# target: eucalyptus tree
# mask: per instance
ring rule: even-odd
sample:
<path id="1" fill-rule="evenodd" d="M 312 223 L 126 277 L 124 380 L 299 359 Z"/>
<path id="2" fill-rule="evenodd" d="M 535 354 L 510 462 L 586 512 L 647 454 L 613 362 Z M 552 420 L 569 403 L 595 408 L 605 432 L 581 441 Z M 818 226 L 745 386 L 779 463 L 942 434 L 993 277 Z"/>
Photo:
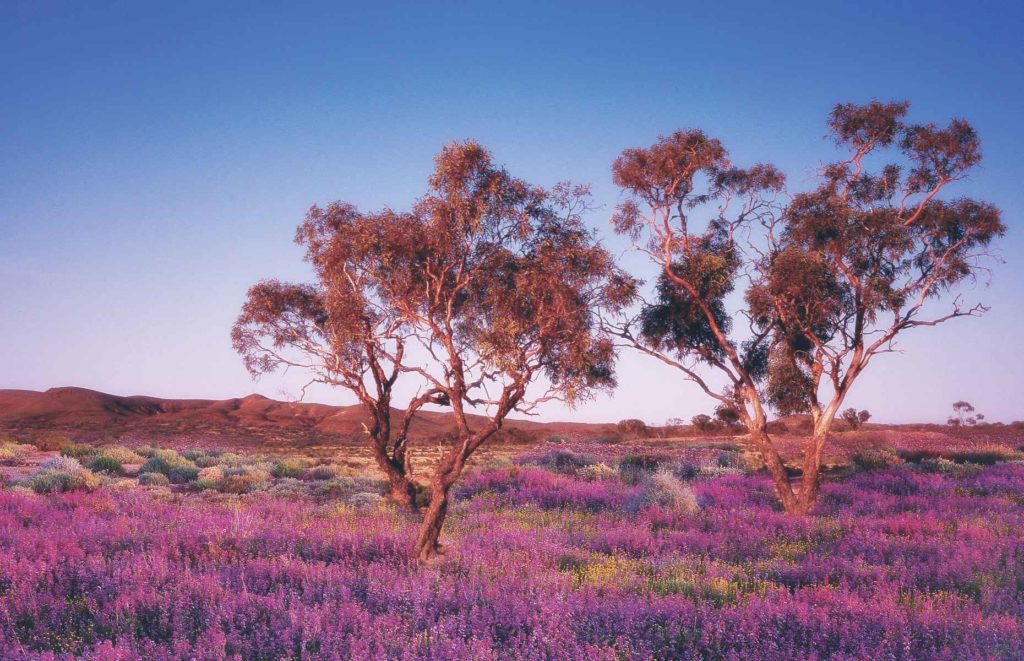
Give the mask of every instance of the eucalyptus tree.
<path id="1" fill-rule="evenodd" d="M 613 164 L 613 177 L 625 194 L 612 219 L 615 230 L 631 237 L 659 268 L 653 301 L 645 302 L 636 315 L 607 324 L 623 342 L 672 366 L 723 406 L 734 407 L 773 479 L 777 497 L 787 513 L 804 514 L 813 509 L 820 491 L 822 454 L 838 411 L 857 379 L 878 355 L 893 351 L 898 337 L 907 331 L 985 312 L 983 304 L 968 306 L 950 292 L 986 271 L 992 243 L 1005 232 L 999 210 L 989 203 L 947 194 L 982 160 L 978 135 L 966 121 L 954 118 L 946 127 L 906 122 L 907 102 L 836 105 L 828 118 L 829 133 L 843 157 L 822 167 L 815 188 L 786 198 L 784 175 L 772 165 L 760 164 L 744 169 L 733 166 L 721 142 L 696 129 L 675 132 L 647 148 L 627 149 Z M 781 414 L 809 412 L 814 426 L 803 447 L 801 484 L 794 488 L 767 425 L 769 408 Z"/>
<path id="2" fill-rule="evenodd" d="M 403 217 L 390 211 L 363 215 L 353 205 L 337 202 L 324 209 L 313 206 L 296 232 L 296 242 L 306 248 L 305 259 L 312 265 L 317 282 L 296 284 L 265 279 L 251 287 L 232 332 L 233 345 L 254 378 L 279 369 L 302 368 L 312 377 L 307 386 L 317 382 L 346 389 L 358 399 L 369 421 L 364 426 L 375 461 L 390 483 L 390 497 L 402 507 L 416 509 L 418 488 L 413 479 L 409 450 L 409 430 L 415 415 L 426 403 L 445 404 L 444 394 L 430 388 L 420 392 L 408 403 L 403 414 L 396 418 L 392 411 L 393 388 L 402 375 L 409 330 L 407 323 L 383 296 L 382 261 L 386 245 L 405 230 Z"/>
<path id="3" fill-rule="evenodd" d="M 297 235 L 318 278 L 314 285 L 290 285 L 268 280 L 253 287 L 233 332 L 235 346 L 254 375 L 286 366 L 311 370 L 315 381 L 344 387 L 354 393 L 371 417 L 367 432 L 378 464 L 388 476 L 394 498 L 412 506 L 421 485 L 430 492 L 413 553 L 426 561 L 441 551 L 439 540 L 448 509 L 450 493 L 473 453 L 500 430 L 510 412 L 531 413 L 542 403 L 559 399 L 571 405 L 614 385 L 614 344 L 602 331 L 595 312 L 618 310 L 633 296 L 633 281 L 616 269 L 613 258 L 584 226 L 581 215 L 588 207 L 588 189 L 561 183 L 548 191 L 514 177 L 493 162 L 487 150 L 472 141 L 448 145 L 437 156 L 426 194 L 407 212 L 358 213 L 352 205 L 336 203 L 324 210 L 313 207 Z M 412 482 L 408 431 L 416 413 L 427 404 L 449 407 L 454 431 L 425 485 Z M 396 426 L 390 422 L 393 388 L 400 378 L 420 386 Z"/>
<path id="4" fill-rule="evenodd" d="M 588 190 L 562 183 L 549 191 L 529 184 L 494 164 L 489 153 L 474 141 L 448 145 L 438 154 L 428 191 L 411 212 L 405 242 L 393 242 L 385 262 L 389 271 L 389 303 L 409 325 L 429 360 L 408 368 L 449 401 L 455 431 L 429 482 L 431 496 L 416 543 L 416 555 L 423 561 L 440 552 L 439 537 L 447 513 L 450 492 L 474 452 L 500 429 L 510 412 L 532 413 L 541 403 L 558 399 L 572 405 L 599 389 L 613 388 L 614 345 L 602 332 L 595 313 L 622 308 L 632 294 L 632 281 L 616 269 L 613 258 L 584 226 L 580 214 L 587 208 Z M 481 411 L 480 417 L 471 416 L 472 408 Z"/>

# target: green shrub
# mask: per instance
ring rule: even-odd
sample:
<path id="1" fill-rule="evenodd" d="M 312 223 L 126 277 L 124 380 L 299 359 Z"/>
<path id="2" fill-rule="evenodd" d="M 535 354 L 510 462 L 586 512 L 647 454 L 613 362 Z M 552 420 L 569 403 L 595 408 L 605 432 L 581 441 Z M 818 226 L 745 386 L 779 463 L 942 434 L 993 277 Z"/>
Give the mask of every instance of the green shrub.
<path id="1" fill-rule="evenodd" d="M 231 469 L 225 472 L 224 478 L 220 481 L 219 490 L 225 493 L 240 494 L 250 493 L 266 487 L 272 478 L 269 472 L 258 469 L 246 467 L 241 469 Z"/>
<path id="2" fill-rule="evenodd" d="M 617 476 L 617 471 L 604 463 L 602 462 L 589 465 L 584 467 L 578 471 L 578 475 L 582 478 L 588 481 L 599 481 L 613 479 Z"/>
<path id="3" fill-rule="evenodd" d="M 19 465 L 23 463 L 29 452 L 33 450 L 33 446 L 6 442 L 0 445 L 0 465 L 13 466 Z"/>
<path id="4" fill-rule="evenodd" d="M 198 477 L 200 470 L 196 465 L 183 465 L 177 466 L 170 469 L 167 475 L 169 481 L 173 484 L 183 484 L 195 481 Z"/>
<path id="5" fill-rule="evenodd" d="M 273 466 L 271 472 L 274 477 L 281 478 L 296 478 L 300 476 L 311 463 L 308 459 L 297 457 L 289 457 L 277 461 Z"/>
<path id="6" fill-rule="evenodd" d="M 308 472 L 309 477 L 314 480 L 329 480 L 343 475 L 347 472 L 344 467 L 334 464 L 323 464 L 312 467 Z"/>
<path id="7" fill-rule="evenodd" d="M 130 448 L 118 445 L 101 446 L 98 450 L 100 456 L 104 456 L 115 460 L 123 466 L 133 464 L 142 464 L 146 458 Z"/>
<path id="8" fill-rule="evenodd" d="M 347 476 L 337 476 L 316 486 L 316 494 L 325 497 L 337 497 L 350 492 L 355 488 L 355 481 Z"/>
<path id="9" fill-rule="evenodd" d="M 170 483 L 168 477 L 161 473 L 155 472 L 151 472 L 147 473 L 141 473 L 138 477 L 138 483 L 142 486 L 154 486 L 159 487 L 168 486 Z"/>
<path id="10" fill-rule="evenodd" d="M 894 449 L 888 448 L 875 448 L 859 451 L 851 456 L 852 463 L 862 470 L 876 470 L 890 467 L 902 464 L 904 461 Z"/>
<path id="11" fill-rule="evenodd" d="M 32 444 L 42 451 L 59 451 L 63 446 L 73 444 L 73 440 L 67 433 L 49 431 L 51 432 L 44 432 L 38 435 L 33 439 Z"/>
<path id="12" fill-rule="evenodd" d="M 123 465 L 116 459 L 106 454 L 102 454 L 95 457 L 87 464 L 89 469 L 95 472 L 101 472 L 119 475 L 124 473 Z"/>
<path id="13" fill-rule="evenodd" d="M 534 463 L 557 473 L 574 474 L 577 470 L 589 465 L 596 463 L 596 459 L 589 455 L 576 453 L 568 449 L 554 449 L 546 452 L 535 459 Z"/>
<path id="14" fill-rule="evenodd" d="M 60 449 L 60 453 L 64 456 L 70 457 L 82 460 L 95 455 L 97 451 L 94 447 L 87 444 L 77 443 L 70 443 L 65 445 Z"/>
<path id="15" fill-rule="evenodd" d="M 626 455 L 620 460 L 618 468 L 620 475 L 624 482 L 631 485 L 639 483 L 644 477 L 657 471 L 660 466 L 671 461 L 670 456 L 659 454 L 639 454 L 631 453 Z"/>
<path id="16" fill-rule="evenodd" d="M 92 491 L 98 488 L 101 483 L 100 478 L 90 471 L 81 468 L 76 471 L 45 469 L 39 471 L 22 482 L 22 486 L 26 486 L 36 493 L 40 494 L 59 493 L 81 490 L 86 491 Z"/>
<path id="17" fill-rule="evenodd" d="M 151 456 L 142 466 L 139 470 L 140 473 L 149 473 L 153 472 L 160 473 L 169 477 L 172 470 L 176 468 L 188 468 L 199 469 L 192 462 L 182 457 L 175 450 L 160 450 Z"/>

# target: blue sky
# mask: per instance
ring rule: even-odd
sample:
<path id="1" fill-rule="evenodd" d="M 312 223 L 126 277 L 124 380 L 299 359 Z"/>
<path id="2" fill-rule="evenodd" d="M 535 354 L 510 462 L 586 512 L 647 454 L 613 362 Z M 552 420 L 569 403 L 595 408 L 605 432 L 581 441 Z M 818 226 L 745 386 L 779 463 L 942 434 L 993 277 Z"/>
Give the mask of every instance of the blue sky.
<path id="1" fill-rule="evenodd" d="M 965 292 L 992 305 L 991 314 L 906 337 L 903 354 L 882 356 L 861 380 L 848 401 L 886 421 L 942 420 L 954 399 L 969 399 L 992 419 L 1024 419 L 1019 373 L 1024 267 L 1018 219 L 1023 208 L 1020 117 L 1024 88 L 1024 7 L 1018 3 L 863 2 L 827 9 L 824 3 L 469 3 L 343 3 L 77 2 L 7 0 L 0 13 L 0 387 L 43 389 L 58 385 L 79 385 L 124 394 L 229 398 L 254 391 L 277 397 L 298 392 L 299 375 L 251 381 L 230 346 L 228 332 L 248 285 L 261 277 L 304 278 L 307 274 L 291 237 L 307 206 L 342 198 L 365 208 L 406 207 L 422 192 L 433 154 L 448 140 L 476 138 L 515 174 L 544 185 L 565 179 L 591 183 L 600 209 L 588 219 L 616 252 L 626 247 L 608 231 L 607 217 L 618 200 L 608 167 L 618 153 L 681 127 L 700 127 L 723 140 L 735 162 L 773 161 L 787 172 L 794 191 L 811 186 L 816 166 L 833 156 L 823 125 L 835 102 L 908 98 L 913 119 L 942 122 L 959 115 L 973 122 L 984 140 L 985 164 L 960 191 L 1001 206 L 1010 229 L 991 285 Z M 628 353 L 621 362 L 619 390 L 570 414 L 551 406 L 544 417 L 601 420 L 638 417 L 657 422 L 712 409 L 711 403 L 667 368 Z M 315 401 L 349 402 L 342 393 L 315 391 Z"/>

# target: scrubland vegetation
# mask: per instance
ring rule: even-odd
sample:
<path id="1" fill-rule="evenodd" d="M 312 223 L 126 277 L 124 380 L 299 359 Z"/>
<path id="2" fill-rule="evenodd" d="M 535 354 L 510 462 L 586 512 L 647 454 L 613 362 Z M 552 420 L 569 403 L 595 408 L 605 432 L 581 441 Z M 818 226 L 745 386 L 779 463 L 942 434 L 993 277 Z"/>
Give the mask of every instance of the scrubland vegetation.
<path id="1" fill-rule="evenodd" d="M 0 645 L 6 658 L 49 658 L 48 653 L 106 659 L 213 658 L 590 658 L 1015 658 L 1024 644 L 1024 453 L 1007 443 L 965 445 L 951 452 L 940 447 L 880 448 L 853 454 L 843 479 L 826 482 L 815 517 L 792 517 L 778 507 L 769 477 L 740 443 L 696 439 L 691 444 L 551 443 L 482 455 L 455 491 L 449 519 L 450 552 L 428 565 L 408 553 L 417 533 L 417 518 L 384 498 L 390 487 L 375 470 L 356 470 L 331 457 L 265 456 L 215 451 L 65 444 L 60 454 L 6 441 L 0 454 L 46 457 L 0 491 Z"/>

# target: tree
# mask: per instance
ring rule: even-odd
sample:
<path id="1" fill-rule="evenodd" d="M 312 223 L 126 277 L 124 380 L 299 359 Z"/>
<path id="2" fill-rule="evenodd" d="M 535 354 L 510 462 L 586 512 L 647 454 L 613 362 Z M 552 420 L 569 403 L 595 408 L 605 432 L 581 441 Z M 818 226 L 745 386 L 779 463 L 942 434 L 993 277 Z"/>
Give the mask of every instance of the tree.
<path id="1" fill-rule="evenodd" d="M 966 401 L 961 400 L 953 403 L 952 407 L 954 411 L 954 415 L 948 419 L 947 424 L 954 426 L 974 426 L 983 421 L 985 416 L 980 413 L 975 413 L 976 409 L 973 405 Z"/>
<path id="2" fill-rule="evenodd" d="M 966 121 L 955 118 L 947 127 L 905 122 L 909 103 L 872 103 L 835 105 L 828 121 L 831 136 L 846 157 L 822 168 L 819 185 L 784 202 L 785 178 L 774 166 L 760 164 L 744 170 L 733 166 L 722 143 L 698 130 L 679 131 L 646 148 L 625 150 L 611 167 L 625 197 L 611 220 L 616 231 L 630 236 L 660 269 L 653 300 L 642 304 L 634 316 L 607 321 L 607 327 L 625 343 L 672 366 L 722 404 L 736 407 L 771 475 L 779 501 L 787 512 L 804 515 L 814 507 L 819 492 L 821 456 L 837 413 L 855 381 L 875 357 L 890 350 L 903 332 L 985 312 L 984 306 L 965 307 L 957 296 L 945 312 L 931 313 L 937 299 L 980 272 L 992 242 L 1005 231 L 997 208 L 968 198 L 943 199 L 940 195 L 981 161 L 978 136 Z M 766 427 L 768 407 L 783 415 L 809 411 L 814 425 L 804 447 L 800 488 L 792 486 L 778 451 Z M 893 161 L 871 172 L 866 159 L 894 155 Z M 706 373 L 710 368 L 726 385 L 720 388 Z M 736 314 L 729 309 L 739 299 L 744 305 Z M 746 322 L 741 330 L 734 327 L 737 317 Z"/>
<path id="3" fill-rule="evenodd" d="M 851 407 L 844 410 L 841 414 L 841 418 L 849 425 L 851 429 L 858 429 L 862 424 L 867 422 L 871 416 L 870 412 L 866 410 L 861 410 L 859 411 L 855 408 Z"/>
<path id="4" fill-rule="evenodd" d="M 714 419 L 710 416 L 706 414 L 697 414 L 690 419 L 692 424 L 699 432 L 706 433 L 714 430 L 716 426 Z"/>
<path id="5" fill-rule="evenodd" d="M 625 419 L 618 422 L 616 427 L 618 432 L 625 438 L 630 439 L 647 438 L 650 434 L 650 429 L 644 421 L 637 419 Z"/>
<path id="6" fill-rule="evenodd" d="M 586 188 L 562 183 L 549 190 L 532 186 L 494 165 L 488 152 L 473 141 L 446 146 L 437 157 L 428 192 L 408 213 L 387 210 L 365 216 L 343 202 L 312 210 L 297 234 L 318 277 L 316 285 L 286 285 L 269 280 L 254 286 L 232 334 L 235 344 L 253 375 L 288 366 L 309 369 L 316 381 L 344 387 L 356 394 L 373 421 L 367 428 L 374 454 L 400 499 L 414 503 L 408 447 L 409 427 L 417 411 L 428 403 L 451 407 L 453 427 L 450 442 L 429 479 L 430 496 L 413 552 L 422 561 L 440 552 L 439 539 L 448 508 L 450 492 L 473 453 L 500 430 L 509 412 L 531 413 L 540 403 L 558 399 L 571 405 L 614 384 L 614 345 L 601 331 L 594 312 L 619 309 L 629 301 L 635 287 L 581 223 L 589 193 Z M 398 426 L 391 424 L 390 405 L 395 382 L 404 375 L 419 380 L 422 389 L 408 404 Z M 409 361 L 410 352 L 420 354 L 423 360 Z"/>
<path id="7" fill-rule="evenodd" d="M 254 378 L 279 369 L 302 368 L 311 374 L 311 382 L 343 387 L 355 395 L 370 420 L 365 429 L 375 461 L 389 481 L 391 498 L 402 507 L 415 509 L 418 487 L 413 479 L 408 446 L 409 428 L 417 411 L 428 403 L 446 404 L 445 394 L 433 388 L 412 399 L 396 426 L 392 420 L 392 391 L 403 370 L 403 362 L 411 328 L 385 297 L 382 263 L 388 247 L 406 231 L 403 217 L 388 211 L 365 215 L 349 204 L 335 203 L 324 209 L 313 206 L 296 232 L 296 242 L 306 248 L 305 259 L 312 265 L 318 281 L 313 284 L 291 284 L 268 279 L 252 286 L 232 331 L 232 342 Z"/>

